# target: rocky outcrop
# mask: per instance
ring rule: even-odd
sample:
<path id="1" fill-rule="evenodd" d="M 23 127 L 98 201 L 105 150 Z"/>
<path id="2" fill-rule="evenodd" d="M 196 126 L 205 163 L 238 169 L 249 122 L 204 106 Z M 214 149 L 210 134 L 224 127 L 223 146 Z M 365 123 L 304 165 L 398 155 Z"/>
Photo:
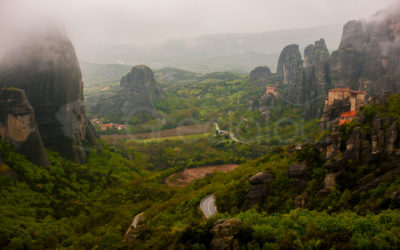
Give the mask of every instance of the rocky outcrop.
<path id="1" fill-rule="evenodd" d="M 277 74 L 279 81 L 283 84 L 284 88 L 284 96 L 286 100 L 289 104 L 303 104 L 303 94 L 304 90 L 303 77 L 303 62 L 302 57 L 299 50 L 299 46 L 297 44 L 293 44 L 285 47 L 282 51 L 280 55 L 277 67 Z"/>
<path id="2" fill-rule="evenodd" d="M 255 68 L 250 72 L 249 79 L 251 81 L 257 81 L 265 79 L 265 80 L 269 80 L 272 75 L 271 71 L 270 70 L 267 66 L 260 66 Z"/>
<path id="3" fill-rule="evenodd" d="M 351 159 L 354 161 L 358 162 L 362 160 L 367 158 L 370 151 L 370 146 L 367 140 L 367 138 L 363 128 L 361 127 L 355 127 L 349 136 L 346 142 L 346 149 L 344 153 L 344 157 L 347 159 Z"/>
<path id="4" fill-rule="evenodd" d="M 145 113 L 153 115 L 157 115 L 156 109 L 154 105 L 154 100 L 162 96 L 162 92 L 159 84 L 155 81 L 153 71 L 148 67 L 144 65 L 139 65 L 132 68 L 130 72 L 121 79 L 120 83 L 121 89 L 117 92 L 107 96 L 98 97 L 90 102 L 94 104 L 90 107 L 90 111 L 95 114 L 100 114 L 115 122 L 126 122 L 133 118 L 137 118 Z"/>
<path id="5" fill-rule="evenodd" d="M 334 102 L 330 105 L 325 105 L 322 116 L 320 121 L 321 127 L 322 128 L 328 128 L 334 131 L 338 129 L 338 122 L 341 114 L 350 110 L 351 106 L 351 104 L 350 99 L 343 99 L 339 100 L 334 100 Z"/>
<path id="6" fill-rule="evenodd" d="M 400 30 L 400 4 L 395 4 L 386 10 L 379 12 L 367 20 L 353 21 L 349 22 L 344 26 L 342 38 L 340 46 L 338 50 L 332 53 L 330 60 L 330 66 L 332 83 L 333 87 L 342 87 L 349 86 L 353 89 L 365 89 L 370 96 L 378 94 L 386 90 L 390 90 L 396 92 L 400 90 L 400 63 L 399 59 L 400 53 L 400 42 L 399 38 Z"/>
<path id="7" fill-rule="evenodd" d="M 128 88 L 132 89 L 138 92 L 147 92 L 150 88 L 154 88 L 156 84 L 153 71 L 148 67 L 144 65 L 139 65 L 134 67 L 133 67 L 129 73 L 122 77 L 121 81 L 120 82 L 121 87 Z"/>
<path id="8" fill-rule="evenodd" d="M 306 186 L 307 176 L 307 166 L 304 164 L 292 164 L 289 168 L 289 176 L 291 183 L 295 185 L 299 190 L 301 190 Z"/>
<path id="9" fill-rule="evenodd" d="M 255 175 L 249 178 L 249 183 L 250 181 L 251 187 L 249 193 L 246 195 L 244 205 L 245 208 L 249 208 L 266 198 L 268 194 L 269 186 L 272 180 L 272 177 L 270 173 L 266 172 L 260 172 Z"/>
<path id="10" fill-rule="evenodd" d="M 266 66 L 260 66 L 255 68 L 250 72 L 249 79 L 250 81 L 255 82 L 258 87 L 264 87 L 268 84 L 275 84 L 277 81 L 277 75 L 271 72 L 271 70 Z"/>
<path id="11" fill-rule="evenodd" d="M 12 86 L 24 90 L 28 99 L 34 110 L 37 124 L 45 146 L 76 162 L 86 162 L 89 149 L 84 147 L 82 143 L 83 140 L 95 141 L 92 137 L 92 133 L 88 133 L 89 123 L 86 117 L 83 101 L 83 88 L 81 72 L 77 58 L 72 44 L 68 38 L 61 32 L 53 30 L 45 30 L 47 31 L 36 33 L 30 37 L 23 45 L 7 55 L 0 68 L 0 87 Z"/>
<path id="12" fill-rule="evenodd" d="M 48 167 L 50 163 L 47 157 L 39 131 L 36 122 L 33 108 L 28 101 L 24 91 L 16 88 L 8 87 L 10 88 L 4 88 L 0 90 L 0 139 L 8 142 L 15 147 L 18 152 L 24 155 L 32 162 L 38 165 Z"/>
<path id="13" fill-rule="evenodd" d="M 238 250 L 240 249 L 238 240 L 234 238 L 240 231 L 242 227 L 242 222 L 238 219 L 222 219 L 216 221 L 210 232 L 214 235 L 210 244 L 210 248 L 213 250 Z"/>
<path id="14" fill-rule="evenodd" d="M 397 138 L 397 123 L 395 117 L 387 117 L 383 118 L 376 116 L 372 122 L 371 141 L 371 146 L 372 154 L 376 154 L 383 153 L 390 154 L 394 151 L 395 145 Z"/>
<path id="15" fill-rule="evenodd" d="M 319 117 L 322 115 L 324 99 L 327 94 L 329 82 L 329 52 L 326 45 L 324 39 L 319 40 L 314 43 L 316 44 L 307 46 L 304 52 L 304 62 L 305 60 L 304 77 L 305 88 L 304 95 L 304 117 L 307 118 L 315 117 Z"/>

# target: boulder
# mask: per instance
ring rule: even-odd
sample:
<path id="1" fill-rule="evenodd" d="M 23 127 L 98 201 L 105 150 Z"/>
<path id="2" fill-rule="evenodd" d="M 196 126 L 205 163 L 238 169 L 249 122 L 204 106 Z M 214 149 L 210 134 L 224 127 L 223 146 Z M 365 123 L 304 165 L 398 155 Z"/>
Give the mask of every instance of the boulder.
<path id="1" fill-rule="evenodd" d="M 34 110 L 38 128 L 45 146 L 76 162 L 86 162 L 89 149 L 84 147 L 82 143 L 83 140 L 95 140 L 88 131 L 89 122 L 86 116 L 83 100 L 83 83 L 79 63 L 72 44 L 65 34 L 55 29 L 46 29 L 45 31 L 33 33 L 27 41 L 6 56 L 0 67 L 0 87 L 12 86 L 24 90 L 28 99 Z"/>
<path id="2" fill-rule="evenodd" d="M 8 142 L 14 146 L 18 152 L 24 155 L 32 162 L 38 165 L 48 167 L 50 163 L 45 152 L 44 146 L 36 123 L 34 111 L 27 98 L 23 90 L 10 87 L 0 89 L 0 139 Z"/>
<path id="3" fill-rule="evenodd" d="M 210 244 L 210 248 L 214 250 L 239 250 L 239 243 L 237 239 L 235 239 L 235 235 L 239 233 L 242 227 L 242 222 L 238 219 L 222 219 L 216 221 L 210 232 L 214 235 Z"/>
<path id="4" fill-rule="evenodd" d="M 252 206 L 266 198 L 268 194 L 269 186 L 272 180 L 272 177 L 270 173 L 266 172 L 260 172 L 255 175 L 249 178 L 249 181 L 251 185 L 249 192 L 246 196 L 245 198 L 244 207 L 247 209 L 252 207 Z"/>

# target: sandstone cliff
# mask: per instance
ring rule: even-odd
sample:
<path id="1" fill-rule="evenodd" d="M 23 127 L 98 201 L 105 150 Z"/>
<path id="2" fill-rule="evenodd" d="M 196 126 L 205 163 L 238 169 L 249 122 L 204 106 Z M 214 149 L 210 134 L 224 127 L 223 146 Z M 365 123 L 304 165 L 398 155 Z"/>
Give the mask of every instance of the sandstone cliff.
<path id="1" fill-rule="evenodd" d="M 50 165 L 49 161 L 47 157 L 39 131 L 37 127 L 33 108 L 28 101 L 24 91 L 16 88 L 4 88 L 0 90 L 0 140 L 5 140 L 14 146 L 16 150 L 26 156 L 31 161 L 36 164 L 46 167 Z"/>
<path id="2" fill-rule="evenodd" d="M 81 72 L 77 58 L 72 44 L 66 36 L 58 31 L 51 30 L 36 34 L 31 36 L 22 46 L 17 48 L 6 57 L 0 68 L 0 87 L 13 86 L 24 90 L 28 99 L 34 110 L 38 127 L 45 146 L 76 162 L 86 162 L 88 149 L 83 147 L 82 141 L 86 140 L 94 142 L 93 133 L 90 129 L 89 121 L 86 119 L 85 108 L 83 104 L 83 88 Z"/>

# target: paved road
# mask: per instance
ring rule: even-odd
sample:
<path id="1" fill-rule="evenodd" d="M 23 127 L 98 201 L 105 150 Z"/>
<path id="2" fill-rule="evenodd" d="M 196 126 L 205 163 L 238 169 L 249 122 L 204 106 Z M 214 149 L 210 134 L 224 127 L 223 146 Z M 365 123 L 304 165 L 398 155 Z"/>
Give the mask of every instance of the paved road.
<path id="1" fill-rule="evenodd" d="M 144 216 L 143 212 L 141 213 L 136 215 L 133 220 L 131 224 L 125 234 L 124 238 L 125 242 L 130 236 L 130 232 L 134 230 L 137 226 L 138 224 L 144 220 Z"/>
<path id="2" fill-rule="evenodd" d="M 217 213 L 217 209 L 215 203 L 215 195 L 211 194 L 206 197 L 201 201 L 200 206 L 201 210 L 207 219 L 213 216 Z"/>
<path id="3" fill-rule="evenodd" d="M 229 132 L 227 131 L 221 130 L 218 123 L 214 122 L 214 126 L 215 124 L 217 134 L 225 134 Z M 230 138 L 234 141 L 237 142 L 244 143 L 244 142 L 237 139 L 234 133 L 230 130 L 229 133 Z"/>

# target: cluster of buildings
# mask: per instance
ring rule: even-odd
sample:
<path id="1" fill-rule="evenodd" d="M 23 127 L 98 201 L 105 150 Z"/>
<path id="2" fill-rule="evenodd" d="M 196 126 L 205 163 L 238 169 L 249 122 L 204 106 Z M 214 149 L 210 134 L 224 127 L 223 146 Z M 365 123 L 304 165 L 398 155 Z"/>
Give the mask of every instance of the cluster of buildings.
<path id="1" fill-rule="evenodd" d="M 127 129 L 127 126 L 122 124 L 112 123 L 102 123 L 104 122 L 99 119 L 95 118 L 90 121 L 95 125 L 99 126 L 101 131 L 104 131 L 114 129 L 120 130 Z"/>
<path id="2" fill-rule="evenodd" d="M 329 90 L 328 95 L 325 99 L 325 107 L 332 105 L 336 101 L 348 99 L 350 103 L 350 109 L 347 111 L 340 114 L 339 121 L 339 126 L 343 124 L 348 123 L 353 120 L 356 116 L 361 107 L 365 105 L 365 100 L 366 92 L 359 90 L 352 90 L 348 87 L 344 88 L 337 88 Z"/>
<path id="3" fill-rule="evenodd" d="M 272 95 L 276 97 L 280 96 L 279 95 L 279 88 L 274 86 L 266 86 L 266 90 L 265 95 L 267 96 Z"/>

